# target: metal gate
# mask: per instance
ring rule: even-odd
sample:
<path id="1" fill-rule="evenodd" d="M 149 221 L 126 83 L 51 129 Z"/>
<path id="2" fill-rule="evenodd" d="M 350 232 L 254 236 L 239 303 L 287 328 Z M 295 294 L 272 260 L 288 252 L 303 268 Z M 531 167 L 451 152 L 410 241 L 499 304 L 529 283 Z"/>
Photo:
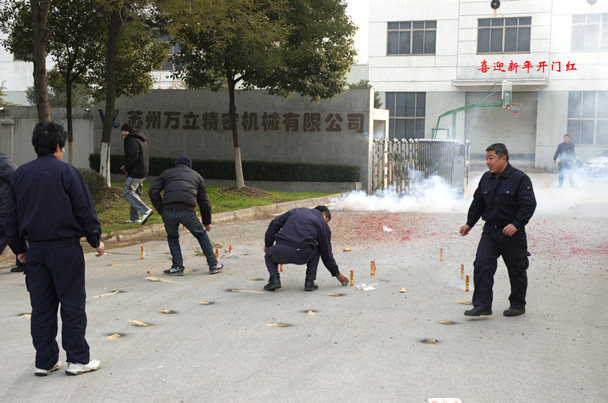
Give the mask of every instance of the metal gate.
<path id="1" fill-rule="evenodd" d="M 395 139 L 391 140 L 373 140 L 373 165 L 372 180 L 373 194 L 386 189 L 401 195 L 409 195 L 421 190 L 421 186 L 432 176 L 438 176 L 455 189 L 462 191 L 468 182 L 468 178 L 470 155 L 470 145 L 468 141 L 463 145 L 454 140 L 420 139 Z"/>

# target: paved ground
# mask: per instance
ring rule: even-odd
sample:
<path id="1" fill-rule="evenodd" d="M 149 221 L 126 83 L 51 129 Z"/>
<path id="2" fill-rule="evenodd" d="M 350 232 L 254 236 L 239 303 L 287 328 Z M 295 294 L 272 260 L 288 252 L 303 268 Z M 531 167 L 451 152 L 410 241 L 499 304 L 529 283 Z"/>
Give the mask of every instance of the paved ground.
<path id="1" fill-rule="evenodd" d="M 441 190 L 420 199 L 375 199 L 352 196 L 335 205 L 331 226 L 336 259 L 344 274 L 354 270 L 354 286 L 341 287 L 321 265 L 318 278 L 319 291 L 303 292 L 304 273 L 301 267 L 286 264 L 282 276 L 283 288 L 276 292 L 261 292 L 267 276 L 263 261 L 263 235 L 269 219 L 216 224 L 210 233 L 226 266 L 223 274 L 208 275 L 204 258 L 196 255 L 194 238 L 185 234 L 182 241 L 186 268 L 194 270 L 179 278 L 161 275 L 170 264 L 166 241 L 160 238 L 112 249 L 100 259 L 87 250 L 88 338 L 93 357 L 102 360 L 101 370 L 77 377 L 65 376 L 63 370 L 44 378 L 33 377 L 34 352 L 29 334 L 29 302 L 22 276 L 0 269 L 2 364 L 0 368 L 0 401 L 249 401 L 424 402 L 431 398 L 457 398 L 465 402 L 598 402 L 608 400 L 608 324 L 608 219 L 608 182 L 595 178 L 580 178 L 576 189 L 555 189 L 555 175 L 533 174 L 540 204 L 528 228 L 530 256 L 528 312 L 519 318 L 504 318 L 501 311 L 508 307 L 508 279 L 502 262 L 496 277 L 494 315 L 475 320 L 462 315 L 472 297 L 461 277 L 461 263 L 465 273 L 472 275 L 472 262 L 482 226 L 478 225 L 467 238 L 458 236 L 470 199 L 443 202 Z M 377 272 L 371 277 L 370 260 L 376 262 Z M 146 256 L 140 258 L 142 243 Z"/>

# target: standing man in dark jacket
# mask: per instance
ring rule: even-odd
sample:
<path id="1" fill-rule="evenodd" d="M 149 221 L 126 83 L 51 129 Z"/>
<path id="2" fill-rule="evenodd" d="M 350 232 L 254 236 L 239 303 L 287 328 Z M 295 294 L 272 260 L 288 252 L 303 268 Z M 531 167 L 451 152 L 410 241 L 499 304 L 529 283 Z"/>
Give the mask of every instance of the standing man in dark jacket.
<path id="1" fill-rule="evenodd" d="M 564 179 L 564 175 L 567 173 L 569 177 L 569 182 L 571 187 L 575 186 L 574 182 L 573 171 L 575 164 L 576 158 L 575 153 L 575 149 L 574 144 L 570 142 L 570 138 L 568 134 L 565 134 L 563 137 L 564 141 L 559 144 L 553 158 L 553 162 L 555 163 L 559 157 L 559 182 L 558 187 L 562 187 Z"/>
<path id="2" fill-rule="evenodd" d="M 131 123 L 125 123 L 121 128 L 121 134 L 124 139 L 124 146 L 125 164 L 120 168 L 126 173 L 127 177 L 123 193 L 123 197 L 128 201 L 131 206 L 130 211 L 130 219 L 126 222 L 145 224 L 153 212 L 140 198 L 143 187 L 143 182 L 147 176 L 149 171 L 149 157 L 147 139 L 145 135 L 134 128 Z"/>
<path id="3" fill-rule="evenodd" d="M 526 174 L 510 165 L 508 151 L 504 144 L 494 143 L 486 149 L 486 164 L 490 170 L 483 174 L 468 212 L 467 223 L 460 228 L 459 235 L 466 236 L 481 216 L 485 222 L 474 263 L 474 278 L 473 309 L 465 311 L 466 316 L 492 315 L 492 311 L 494 274 L 497 268 L 497 258 L 502 255 L 507 268 L 511 286 L 510 307 L 502 313 L 506 316 L 517 316 L 525 313 L 527 285 L 527 269 L 529 265 L 525 227 L 535 211 L 536 203 L 531 180 Z"/>
<path id="4" fill-rule="evenodd" d="M 17 165 L 4 153 L 0 152 L 0 255 L 2 255 L 8 243 L 5 230 L 5 213 L 9 190 L 10 178 L 17 168 Z M 16 258 L 16 267 L 12 268 L 10 272 L 24 272 L 25 264 L 21 262 Z"/>
<path id="5" fill-rule="evenodd" d="M 313 209 L 305 208 L 299 208 L 293 209 L 277 217 L 271 221 L 265 235 L 265 262 L 270 275 L 269 283 L 264 287 L 265 290 L 272 291 L 281 288 L 280 277 L 278 268 L 279 264 L 291 263 L 299 265 L 307 264 L 305 284 L 305 291 L 312 291 L 318 288 L 315 282 L 318 263 L 320 258 L 328 270 L 342 285 L 346 285 L 349 280 L 341 274 L 333 256 L 331 244 L 331 232 L 328 223 L 331 219 L 331 213 L 326 206 L 318 206 Z"/>
<path id="6" fill-rule="evenodd" d="M 31 334 L 36 351 L 35 376 L 45 376 L 61 367 L 56 339 L 58 326 L 57 311 L 61 303 L 62 333 L 62 345 L 67 354 L 67 375 L 75 375 L 96 370 L 101 366 L 99 361 L 90 359 L 89 346 L 85 338 L 87 319 L 85 309 L 85 261 L 79 238 L 85 237 L 89 244 L 99 253 L 95 256 L 103 255 L 105 248 L 101 240 L 101 231 L 90 192 L 82 176 L 72 165 L 60 161 L 64 155 L 67 134 L 61 126 L 51 122 L 40 122 L 34 129 L 32 140 L 38 158 L 19 167 L 12 176 L 6 213 L 6 231 L 11 248 L 22 262 L 26 263 L 26 285 L 30 295 L 31 307 Z"/>
<path id="7" fill-rule="evenodd" d="M 206 191 L 204 180 L 199 173 L 192 169 L 192 162 L 188 156 L 180 156 L 175 161 L 174 167 L 164 171 L 154 180 L 149 190 L 149 195 L 154 207 L 162 217 L 167 234 L 167 238 L 172 258 L 172 268 L 164 270 L 164 274 L 182 276 L 184 272 L 183 260 L 179 240 L 179 223 L 187 228 L 198 241 L 208 263 L 210 274 L 217 274 L 224 266 L 218 262 L 206 232 L 211 231 L 211 206 Z M 204 228 L 196 215 L 196 207 L 198 203 Z M 164 197 L 160 195 L 164 188 Z"/>

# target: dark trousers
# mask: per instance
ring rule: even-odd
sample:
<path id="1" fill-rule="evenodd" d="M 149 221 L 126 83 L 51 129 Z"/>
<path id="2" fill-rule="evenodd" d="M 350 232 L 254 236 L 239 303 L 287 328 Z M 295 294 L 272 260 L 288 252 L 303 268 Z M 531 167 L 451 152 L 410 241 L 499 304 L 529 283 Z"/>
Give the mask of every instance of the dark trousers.
<path id="1" fill-rule="evenodd" d="M 183 258 L 179 241 L 179 225 L 181 224 L 190 231 L 192 235 L 196 238 L 206 258 L 210 268 L 219 265 L 210 240 L 201 222 L 194 211 L 178 209 L 165 209 L 162 214 L 163 221 L 167 235 L 168 244 L 172 257 L 172 267 L 178 267 L 183 268 Z"/>
<path id="2" fill-rule="evenodd" d="M 527 288 L 527 270 L 529 265 L 526 233 L 524 228 L 520 229 L 511 237 L 504 235 L 501 229 L 495 229 L 486 225 L 483 230 L 477 251 L 474 267 L 474 285 L 473 306 L 492 307 L 494 277 L 497 267 L 497 260 L 500 255 L 507 267 L 511 288 L 511 293 L 509 297 L 510 306 L 514 308 L 523 308 L 526 304 L 525 300 Z"/>
<path id="3" fill-rule="evenodd" d="M 274 276 L 279 275 L 278 266 L 280 264 L 288 264 L 307 265 L 306 275 L 306 279 L 315 280 L 320 256 L 318 248 L 311 246 L 307 246 L 303 248 L 298 248 L 283 244 L 278 243 L 266 249 L 265 260 L 267 268 L 271 277 Z"/>
<path id="4" fill-rule="evenodd" d="M 0 254 L 1 256 L 5 249 L 8 244 L 8 240 L 5 231 L 5 216 L 4 212 L 0 214 Z M 25 264 L 20 262 L 16 256 L 15 261 L 15 263 L 17 267 L 21 267 L 21 268 L 25 267 Z"/>
<path id="5" fill-rule="evenodd" d="M 570 186 L 574 186 L 574 179 L 573 175 L 574 169 L 574 164 L 572 161 L 566 160 L 568 161 L 560 161 L 559 164 L 559 169 L 558 182 L 559 186 L 563 186 L 564 178 L 565 174 L 568 174 L 569 178 L 569 182 Z"/>
<path id="6" fill-rule="evenodd" d="M 67 354 L 67 361 L 86 364 L 90 360 L 88 343 L 85 338 L 87 319 L 85 311 L 85 268 L 83 251 L 78 238 L 73 238 L 46 242 L 30 243 L 27 255 L 26 280 L 32 308 L 31 319 L 31 333 L 36 353 L 36 368 L 49 369 L 57 363 L 59 350 L 56 340 L 58 325 L 57 313 L 59 304 L 62 321 L 62 345 Z"/>

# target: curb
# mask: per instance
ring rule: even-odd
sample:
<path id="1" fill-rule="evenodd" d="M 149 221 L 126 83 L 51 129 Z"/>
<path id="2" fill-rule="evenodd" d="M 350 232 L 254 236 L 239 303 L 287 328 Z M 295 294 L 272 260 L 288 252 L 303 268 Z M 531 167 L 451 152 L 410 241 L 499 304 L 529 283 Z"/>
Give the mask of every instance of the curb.
<path id="1" fill-rule="evenodd" d="M 255 206 L 250 208 L 219 213 L 212 214 L 212 224 L 222 224 L 240 221 L 253 220 L 268 215 L 276 215 L 281 214 L 295 208 L 304 207 L 312 207 L 322 204 L 328 204 L 334 199 L 340 198 L 343 194 L 340 193 L 316 198 L 285 202 L 262 206 Z M 102 241 L 106 245 L 111 245 L 116 243 L 134 240 L 143 236 L 162 235 L 166 235 L 164 224 L 160 223 L 145 225 L 139 228 L 114 231 L 106 237 L 102 236 Z M 86 246 L 88 244 L 84 238 L 82 244 Z M 181 231 L 186 231 L 183 227 Z"/>

